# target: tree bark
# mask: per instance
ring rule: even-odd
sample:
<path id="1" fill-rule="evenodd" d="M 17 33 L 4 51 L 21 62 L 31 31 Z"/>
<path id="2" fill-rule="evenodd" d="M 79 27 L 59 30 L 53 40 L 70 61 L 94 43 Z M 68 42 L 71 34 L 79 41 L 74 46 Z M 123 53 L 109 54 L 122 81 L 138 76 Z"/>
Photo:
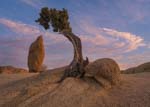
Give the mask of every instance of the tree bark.
<path id="1" fill-rule="evenodd" d="M 85 72 L 85 69 L 84 69 L 87 64 L 88 66 L 89 61 L 87 57 L 86 56 L 86 60 L 83 59 L 82 52 L 82 46 L 80 38 L 72 33 L 72 32 L 63 31 L 61 34 L 62 34 L 72 43 L 74 50 L 74 56 L 72 61 L 66 69 L 64 74 L 60 80 L 59 81 L 59 82 L 63 81 L 66 77 L 83 77 Z"/>

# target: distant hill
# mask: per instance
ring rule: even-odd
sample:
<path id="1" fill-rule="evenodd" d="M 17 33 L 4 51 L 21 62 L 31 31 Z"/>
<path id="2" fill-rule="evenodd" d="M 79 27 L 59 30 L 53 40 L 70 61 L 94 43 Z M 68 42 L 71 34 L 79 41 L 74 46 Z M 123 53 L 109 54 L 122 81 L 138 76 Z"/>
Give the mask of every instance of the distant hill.
<path id="1" fill-rule="evenodd" d="M 150 72 L 150 62 L 148 62 L 143 64 L 142 64 L 136 67 L 133 67 L 122 71 L 122 73 L 127 74 L 139 73 L 144 72 Z"/>
<path id="2" fill-rule="evenodd" d="M 11 66 L 0 66 L 0 74 L 4 73 L 7 74 L 20 73 L 28 73 L 28 71 L 26 69 L 18 68 Z"/>

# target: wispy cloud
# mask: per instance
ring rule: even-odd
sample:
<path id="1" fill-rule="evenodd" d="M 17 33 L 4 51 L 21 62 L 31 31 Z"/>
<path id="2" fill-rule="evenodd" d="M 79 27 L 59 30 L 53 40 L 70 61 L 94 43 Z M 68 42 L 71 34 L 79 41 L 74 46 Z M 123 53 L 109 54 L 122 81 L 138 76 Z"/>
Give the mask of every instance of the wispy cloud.
<path id="1" fill-rule="evenodd" d="M 80 26 L 82 26 L 82 30 L 83 30 L 89 35 L 80 35 L 81 38 L 84 43 L 88 43 L 92 46 L 94 47 L 99 46 L 99 47 L 108 46 L 106 47 L 110 46 L 110 47 L 115 50 L 122 49 L 125 51 L 123 52 L 129 52 L 134 50 L 141 46 L 145 46 L 145 44 L 143 38 L 139 36 L 132 34 L 128 32 L 121 32 L 113 29 L 105 28 L 99 28 L 91 25 L 87 23 L 81 23 Z M 37 36 L 41 34 L 42 34 L 47 37 L 52 41 L 51 43 L 65 42 L 65 38 L 63 36 L 59 36 L 58 34 L 46 31 L 43 31 L 37 27 L 32 25 L 27 24 L 20 22 L 7 19 L 3 18 L 0 19 L 0 24 L 2 24 L 14 32 L 25 35 Z"/>
<path id="2" fill-rule="evenodd" d="M 9 19 L 4 18 L 0 18 L 0 24 L 1 24 L 8 28 L 12 31 L 19 34 L 29 36 L 31 36 L 31 38 L 34 37 L 38 37 L 36 36 L 42 35 L 47 39 L 53 41 L 50 43 L 54 43 L 58 42 L 63 41 L 64 38 L 60 37 L 59 34 L 53 33 L 48 31 L 44 31 L 35 26 L 28 24 L 23 23 L 18 21 L 14 21 Z"/>
<path id="3" fill-rule="evenodd" d="M 132 34 L 128 32 L 121 32 L 113 29 L 103 28 L 99 28 L 100 30 L 100 34 L 101 32 L 103 33 L 114 38 L 115 38 L 115 42 L 119 42 L 120 43 L 116 44 L 116 47 L 121 48 L 125 48 L 127 49 L 123 52 L 129 52 L 134 50 L 138 48 L 139 47 L 147 45 L 144 43 L 144 39 L 140 36 L 138 36 L 134 34 Z"/>
<path id="4" fill-rule="evenodd" d="M 57 62 L 57 66 L 61 66 L 64 65 L 64 61 L 67 64 L 71 58 L 72 52 L 72 48 L 67 39 L 61 35 L 47 31 L 44 31 L 35 26 L 28 24 L 23 23 L 18 21 L 14 21 L 9 19 L 4 18 L 0 18 L 0 24 L 4 25 L 5 27 L 18 34 L 22 34 L 29 38 L 21 38 L 14 41 L 10 41 L 6 40 L 1 41 L 1 48 L 6 50 L 5 51 L 0 53 L 1 57 L 3 57 L 3 61 L 4 59 L 6 65 L 7 61 L 11 63 L 12 64 L 10 60 L 13 59 L 14 61 L 16 55 L 18 57 L 15 64 L 20 63 L 18 64 L 23 63 L 23 65 L 26 65 L 28 50 L 28 48 L 30 44 L 38 35 L 42 34 L 45 39 L 46 55 L 45 65 L 46 63 L 51 68 L 55 66 Z M 90 60 L 94 60 L 98 58 L 107 57 L 113 58 L 118 61 L 121 67 L 124 68 L 129 67 L 130 64 L 134 65 L 136 65 L 132 63 L 135 61 L 136 63 L 136 58 L 132 58 L 132 61 L 133 62 L 128 63 L 128 61 L 121 61 L 127 59 L 120 54 L 132 52 L 142 46 L 146 45 L 143 38 L 134 34 L 127 32 L 122 32 L 114 29 L 97 27 L 92 25 L 87 22 L 83 22 L 85 23 L 80 23 L 80 27 L 82 31 L 83 30 L 85 34 L 81 33 L 82 34 L 77 34 L 80 36 L 83 43 L 84 57 L 85 55 L 90 57 Z M 128 60 L 131 60 L 131 58 L 128 58 Z M 67 51 L 67 56 L 66 54 Z M 23 55 L 24 57 L 21 56 Z"/>
<path id="5" fill-rule="evenodd" d="M 97 27 L 93 25 L 88 23 L 87 21 L 82 21 L 84 22 L 81 22 L 79 26 L 80 26 L 80 28 L 89 36 L 84 36 L 82 35 L 81 37 L 85 42 L 92 43 L 92 45 L 102 47 L 110 47 L 116 51 L 117 50 L 122 53 L 125 53 L 133 51 L 139 48 L 139 47 L 146 46 L 146 43 L 145 43 L 143 38 L 140 36 L 133 34 L 129 32 L 122 32 L 114 29 L 106 28 Z"/>
<path id="6" fill-rule="evenodd" d="M 22 0 L 20 1 L 26 4 L 35 8 L 39 8 L 45 4 L 42 3 L 46 0 Z"/>
<path id="7" fill-rule="evenodd" d="M 149 9 L 145 7 L 147 6 L 144 6 L 150 3 L 150 1 L 148 0 L 133 0 L 135 1 L 127 0 L 122 0 L 114 2 L 116 3 L 116 5 L 122 13 L 120 13 L 124 15 L 123 16 L 127 17 L 131 20 L 128 21 L 137 22 L 137 21 L 140 22 L 145 20 L 143 19 L 150 15 L 149 13 Z"/>
<path id="8" fill-rule="evenodd" d="M 23 22 L 18 22 L 3 18 L 0 18 L 0 24 L 2 24 L 11 30 L 17 33 L 20 33 L 26 35 L 36 35 L 41 33 L 37 28 L 37 27 L 27 24 L 21 23 Z"/>
<path id="9" fill-rule="evenodd" d="M 35 26 L 28 24 L 23 23 L 18 21 L 14 21 L 9 19 L 4 18 L 0 18 L 0 24 L 2 25 L 11 31 L 16 33 L 17 34 L 11 37 L 14 39 L 5 38 L 1 38 L 0 41 L 0 49 L 4 51 L 0 51 L 0 56 L 1 62 L 0 60 L 0 65 L 12 65 L 21 67 L 27 67 L 27 61 L 28 49 L 31 43 L 35 40 L 37 36 L 42 35 L 43 35 L 45 42 L 46 51 L 48 50 L 52 50 L 48 53 L 46 53 L 47 59 L 49 61 L 49 56 L 51 60 L 55 54 L 53 50 L 50 48 L 46 48 L 48 47 L 52 46 L 51 45 L 65 40 L 63 37 L 56 33 L 52 33 L 48 31 L 44 31 Z M 53 64 L 49 62 L 48 62 L 47 62 L 50 68 Z M 58 63 L 59 60 L 56 59 Z M 60 55 L 61 57 L 61 54 Z"/>
<path id="10" fill-rule="evenodd" d="M 90 43 L 93 45 L 100 46 L 109 44 L 110 41 L 101 35 L 99 33 L 97 36 L 96 34 L 93 38 L 92 36 L 80 35 L 83 42 L 91 44 Z"/>

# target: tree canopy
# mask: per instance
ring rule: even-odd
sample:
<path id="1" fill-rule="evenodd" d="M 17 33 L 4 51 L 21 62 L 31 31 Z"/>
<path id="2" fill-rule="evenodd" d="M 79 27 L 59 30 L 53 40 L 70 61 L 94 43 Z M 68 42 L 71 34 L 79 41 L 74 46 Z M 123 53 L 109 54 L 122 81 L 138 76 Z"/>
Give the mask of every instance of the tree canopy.
<path id="1" fill-rule="evenodd" d="M 43 9 L 42 7 L 40 14 L 39 12 L 40 18 L 37 19 L 36 22 L 43 26 L 46 30 L 50 28 L 50 27 L 54 28 L 52 30 L 55 32 L 61 32 L 65 30 L 65 31 L 72 32 L 72 28 L 70 27 L 69 18 L 67 10 L 63 8 L 62 10 L 58 10 L 54 8 L 50 8 L 50 10 L 48 7 L 44 7 Z"/>

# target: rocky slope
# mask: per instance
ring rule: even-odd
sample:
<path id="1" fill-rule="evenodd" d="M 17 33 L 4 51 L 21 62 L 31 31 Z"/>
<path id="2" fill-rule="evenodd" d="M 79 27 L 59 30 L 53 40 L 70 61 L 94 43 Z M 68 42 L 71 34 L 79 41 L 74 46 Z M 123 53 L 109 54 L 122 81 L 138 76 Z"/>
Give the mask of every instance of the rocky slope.
<path id="1" fill-rule="evenodd" d="M 0 89 L 0 107 L 149 107 L 150 105 L 150 74 L 149 72 L 145 73 L 131 74 L 132 75 L 125 74 L 121 74 L 121 83 L 108 89 L 104 89 L 100 84 L 91 78 L 87 77 L 83 79 L 75 78 L 69 78 L 65 79 L 62 83 L 56 83 L 56 81 L 58 81 L 62 75 L 64 71 L 64 67 L 60 68 L 41 73 L 41 74 L 30 77 L 4 85 Z"/>

